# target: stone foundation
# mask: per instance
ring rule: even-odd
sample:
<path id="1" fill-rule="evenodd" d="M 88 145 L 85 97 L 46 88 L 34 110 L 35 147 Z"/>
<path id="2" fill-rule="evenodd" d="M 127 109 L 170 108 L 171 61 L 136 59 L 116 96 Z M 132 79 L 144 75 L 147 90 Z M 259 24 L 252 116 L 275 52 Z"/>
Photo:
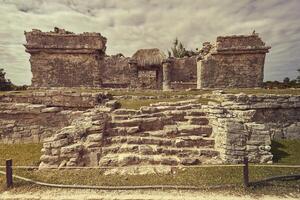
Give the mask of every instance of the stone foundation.
<path id="1" fill-rule="evenodd" d="M 262 87 L 263 81 L 265 55 L 270 48 L 258 37 L 258 34 L 249 35 L 217 37 L 216 45 L 210 48 L 208 52 L 203 56 L 199 56 L 199 60 L 197 64 L 197 89 L 206 88 L 245 88 Z"/>
<path id="2" fill-rule="evenodd" d="M 242 162 L 243 156 L 248 156 L 251 163 L 252 162 L 259 162 L 263 163 L 268 162 L 272 162 L 272 155 L 270 151 L 271 139 L 276 138 L 300 139 L 300 96 L 282 95 L 264 95 L 260 96 L 240 94 L 239 95 L 223 94 L 210 95 L 210 97 L 223 102 L 220 104 L 212 104 L 204 107 L 210 118 L 210 123 L 213 128 L 213 132 L 216 142 L 216 147 L 221 153 L 221 157 L 224 162 L 233 163 Z"/>
<path id="3" fill-rule="evenodd" d="M 44 89 L 31 91 L 9 92 L 4 93 L 0 95 L 0 102 L 15 103 L 23 103 L 38 104 L 42 104 L 48 106 L 60 107 L 78 109 L 84 109 L 91 108 L 102 103 L 111 98 L 111 96 L 106 92 L 81 92 L 79 87 L 73 90 L 69 88 L 62 88 L 60 89 Z"/>
<path id="4" fill-rule="evenodd" d="M 5 143 L 35 143 L 42 142 L 46 138 L 51 136 L 58 130 L 70 124 L 74 119 L 80 115 L 81 111 L 77 111 L 65 110 L 59 107 L 48 107 L 44 105 L 39 104 L 17 103 L 0 103 L 0 142 Z"/>

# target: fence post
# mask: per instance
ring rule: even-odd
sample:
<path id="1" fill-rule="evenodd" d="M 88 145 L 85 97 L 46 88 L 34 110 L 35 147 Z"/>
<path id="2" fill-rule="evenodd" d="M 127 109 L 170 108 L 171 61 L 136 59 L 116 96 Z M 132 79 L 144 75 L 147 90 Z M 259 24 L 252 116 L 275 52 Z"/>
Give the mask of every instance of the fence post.
<path id="1" fill-rule="evenodd" d="M 243 175 L 244 185 L 245 187 L 249 187 L 249 170 L 248 161 L 248 157 L 244 157 L 243 164 L 244 162 L 243 171 Z"/>
<path id="2" fill-rule="evenodd" d="M 12 163 L 12 159 L 8 159 L 10 160 L 6 160 L 6 178 L 7 188 L 13 187 L 13 178 Z"/>

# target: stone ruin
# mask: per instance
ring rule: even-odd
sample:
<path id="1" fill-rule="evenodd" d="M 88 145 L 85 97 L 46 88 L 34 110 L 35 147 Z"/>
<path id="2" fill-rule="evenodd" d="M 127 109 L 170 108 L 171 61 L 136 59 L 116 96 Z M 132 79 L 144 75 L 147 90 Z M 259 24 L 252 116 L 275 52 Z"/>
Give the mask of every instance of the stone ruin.
<path id="1" fill-rule="evenodd" d="M 22 94 L 9 93 L 0 95 L 0 142 L 7 143 L 20 143 L 43 142 L 40 169 L 82 166 L 103 167 L 113 167 L 115 171 L 119 167 L 133 167 L 131 173 L 144 173 L 143 167 L 148 167 L 148 173 L 154 173 L 175 166 L 180 167 L 190 165 L 229 163 L 241 163 L 244 156 L 248 156 L 251 163 L 271 163 L 273 156 L 270 150 L 271 139 L 276 138 L 300 139 L 300 95 L 261 95 L 227 94 L 217 91 L 203 95 L 192 95 L 189 100 L 179 100 L 175 102 L 164 102 L 154 103 L 136 110 L 119 108 L 116 99 L 130 97 L 115 96 L 102 92 L 88 92 L 66 89 L 51 89 L 43 91 L 34 91 Z M 199 103 L 199 98 L 215 99 L 206 105 Z M 139 97 L 153 99 L 152 95 Z"/>
<path id="2" fill-rule="evenodd" d="M 125 57 L 120 54 L 113 56 L 108 56 L 105 52 L 107 39 L 98 33 L 89 33 L 75 34 L 56 27 L 53 32 L 43 32 L 34 29 L 30 32 L 25 32 L 26 39 L 27 43 L 25 44 L 26 50 L 31 55 L 30 60 L 33 77 L 32 82 L 32 87 L 75 87 L 82 86 L 106 88 L 134 88 L 153 89 L 162 90 L 196 88 L 200 89 L 205 88 L 243 88 L 260 87 L 263 82 L 263 76 L 265 56 L 269 49 L 257 34 L 248 35 L 219 37 L 217 39 L 216 44 L 204 43 L 202 48 L 196 56 L 180 58 L 166 58 L 165 54 L 158 49 L 140 49 L 131 57 Z"/>
<path id="3" fill-rule="evenodd" d="M 137 96 L 114 96 L 109 93 L 70 87 L 78 87 L 159 89 L 167 90 L 189 88 L 260 87 L 263 80 L 263 71 L 265 55 L 269 49 L 257 35 L 217 37 L 217 44 L 205 43 L 197 56 L 181 58 L 168 58 L 158 49 L 140 49 L 130 58 L 121 55 L 109 56 L 105 55 L 106 39 L 98 33 L 90 33 L 76 34 L 57 28 L 52 32 L 43 32 L 36 30 L 25 32 L 27 42 L 26 51 L 31 54 L 30 61 L 33 75 L 32 86 L 43 90 L 35 90 L 18 93 L 5 93 L 0 95 L 0 142 L 9 143 L 43 142 L 40 169 L 51 167 L 55 168 L 81 166 L 105 167 L 144 166 L 155 166 L 150 174 L 161 166 L 178 166 L 226 163 L 241 163 L 244 156 L 248 156 L 251 163 L 271 163 L 273 155 L 270 150 L 271 138 L 300 138 L 300 95 L 261 95 L 227 94 L 217 91 L 203 95 L 182 96 L 188 100 L 154 103 L 136 110 L 128 109 L 120 109 L 117 99 L 131 98 L 136 100 Z M 199 103 L 199 98 L 214 99 L 206 105 Z M 155 96 L 142 96 L 137 98 L 149 99 L 159 98 Z M 140 172 L 137 167 L 133 173 Z"/>

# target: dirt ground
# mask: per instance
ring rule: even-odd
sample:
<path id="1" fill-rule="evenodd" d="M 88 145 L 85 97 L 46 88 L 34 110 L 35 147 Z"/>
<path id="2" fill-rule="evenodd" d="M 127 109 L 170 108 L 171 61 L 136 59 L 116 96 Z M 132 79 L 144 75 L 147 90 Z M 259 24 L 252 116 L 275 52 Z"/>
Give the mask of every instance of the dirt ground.
<path id="1" fill-rule="evenodd" d="M 299 196 L 297 197 L 290 194 L 283 196 L 273 196 L 269 195 L 259 196 L 253 196 L 245 195 L 247 196 L 225 194 L 218 192 L 211 193 L 202 191 L 182 191 L 170 190 L 166 191 L 160 190 L 147 190 L 125 191 L 109 191 L 91 190 L 49 189 L 44 190 L 40 190 L 32 192 L 21 193 L 17 193 L 14 191 L 7 191 L 0 194 L 0 199 L 3 200 L 63 200 L 94 200 L 98 199 L 103 200 L 165 200 L 229 200 L 241 200 L 239 199 L 248 200 L 256 199 L 265 200 L 280 200 L 285 199 L 290 200 L 295 199 L 299 199 Z"/>

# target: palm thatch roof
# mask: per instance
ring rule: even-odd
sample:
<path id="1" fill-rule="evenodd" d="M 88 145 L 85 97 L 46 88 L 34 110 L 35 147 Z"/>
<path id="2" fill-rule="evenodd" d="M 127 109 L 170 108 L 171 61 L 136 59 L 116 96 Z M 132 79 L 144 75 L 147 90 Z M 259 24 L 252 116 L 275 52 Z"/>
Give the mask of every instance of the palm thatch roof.
<path id="1" fill-rule="evenodd" d="M 153 49 L 141 49 L 136 52 L 135 54 L 131 57 L 137 61 L 138 66 L 145 67 L 153 66 L 157 66 L 161 65 L 162 61 L 166 58 L 165 54 L 163 52 L 156 48 L 151 48 Z"/>

